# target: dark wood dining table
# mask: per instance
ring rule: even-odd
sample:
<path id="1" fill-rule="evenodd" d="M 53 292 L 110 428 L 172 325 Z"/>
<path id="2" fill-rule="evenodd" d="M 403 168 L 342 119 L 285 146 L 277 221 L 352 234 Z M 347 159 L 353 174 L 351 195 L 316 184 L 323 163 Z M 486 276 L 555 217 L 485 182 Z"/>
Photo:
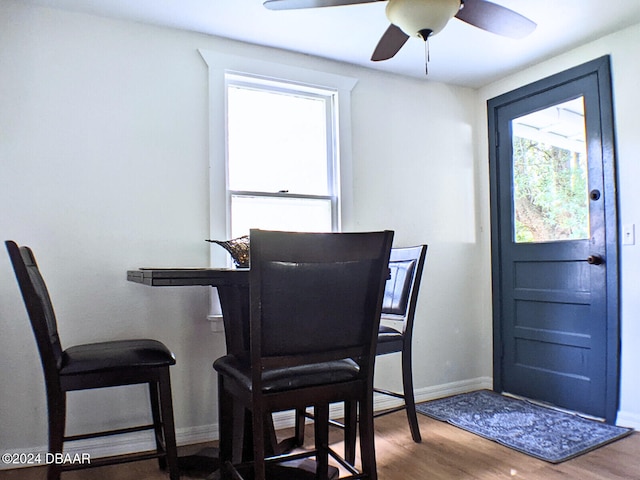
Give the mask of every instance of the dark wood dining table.
<path id="1" fill-rule="evenodd" d="M 249 350 L 249 269 L 219 268 L 138 268 L 140 269 L 127 271 L 127 280 L 133 282 L 154 287 L 203 286 L 216 287 L 222 311 L 227 352 L 229 354 L 239 354 Z"/>
<path id="2" fill-rule="evenodd" d="M 217 289 L 222 312 L 227 354 L 241 354 L 249 351 L 249 269 L 245 268 L 141 268 L 127 271 L 127 281 L 153 287 L 209 286 Z M 243 411 L 238 411 L 237 425 L 242 432 L 234 441 L 234 459 L 250 460 L 252 451 L 251 430 L 251 418 Z M 217 462 L 216 454 L 184 457 L 180 459 L 184 470 L 217 470 L 219 466 Z M 288 438 L 278 443 L 272 419 L 268 417 L 265 421 L 267 426 L 268 444 L 272 445 L 270 454 L 278 454 L 291 450 L 295 445 L 295 438 Z M 294 478 L 299 479 L 313 478 L 314 465 L 294 463 L 290 465 L 298 468 L 285 468 L 276 475 L 281 479 Z M 332 468 L 331 475 L 336 478 L 338 471 Z"/>

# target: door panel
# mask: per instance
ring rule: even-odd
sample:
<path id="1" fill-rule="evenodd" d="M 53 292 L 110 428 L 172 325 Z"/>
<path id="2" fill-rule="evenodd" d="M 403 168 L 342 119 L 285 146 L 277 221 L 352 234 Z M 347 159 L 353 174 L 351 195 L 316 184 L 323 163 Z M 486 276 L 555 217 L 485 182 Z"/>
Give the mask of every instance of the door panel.
<path id="1" fill-rule="evenodd" d="M 603 82 L 608 82 L 609 61 L 606 57 L 489 101 L 489 125 L 494 147 L 491 151 L 492 243 L 494 300 L 494 389 L 532 398 L 613 421 L 617 407 L 618 362 L 617 249 L 613 151 L 602 146 L 612 144 L 613 126 L 607 123 L 611 101 L 608 88 L 603 88 Z"/>

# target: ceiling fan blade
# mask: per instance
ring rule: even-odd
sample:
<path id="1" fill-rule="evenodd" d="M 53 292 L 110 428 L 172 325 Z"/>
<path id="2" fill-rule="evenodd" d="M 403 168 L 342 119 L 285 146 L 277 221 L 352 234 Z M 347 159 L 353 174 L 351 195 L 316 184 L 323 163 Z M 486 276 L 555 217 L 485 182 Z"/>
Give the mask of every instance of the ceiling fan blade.
<path id="1" fill-rule="evenodd" d="M 456 18 L 484 30 L 500 35 L 513 38 L 522 38 L 528 35 L 534 31 L 537 25 L 529 19 L 505 7 L 490 2 L 485 0 L 464 0 L 464 7 L 456 14 Z"/>
<path id="2" fill-rule="evenodd" d="M 372 61 L 380 61 L 390 59 L 399 51 L 409 38 L 409 35 L 403 32 L 400 28 L 393 24 L 391 24 L 380 39 L 371 58 Z"/>
<path id="3" fill-rule="evenodd" d="M 266 0 L 263 4 L 267 9 L 274 10 L 280 10 L 299 9 L 338 6 L 366 3 L 371 3 L 385 0 Z"/>

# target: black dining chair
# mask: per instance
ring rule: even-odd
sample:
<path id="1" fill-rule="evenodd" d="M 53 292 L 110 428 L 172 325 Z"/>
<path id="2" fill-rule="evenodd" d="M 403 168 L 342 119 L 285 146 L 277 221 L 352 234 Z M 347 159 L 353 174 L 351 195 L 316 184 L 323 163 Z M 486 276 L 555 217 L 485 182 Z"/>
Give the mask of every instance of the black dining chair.
<path id="1" fill-rule="evenodd" d="M 421 245 L 416 247 L 393 248 L 390 255 L 389 266 L 389 277 L 386 283 L 377 343 L 377 355 L 384 355 L 394 353 L 401 353 L 401 367 L 404 392 L 400 393 L 380 388 L 374 388 L 375 392 L 402 399 L 402 405 L 375 413 L 374 418 L 402 410 L 406 411 L 412 437 L 415 442 L 422 442 L 415 407 L 412 367 L 412 335 L 418 296 L 428 245 Z M 345 459 L 352 460 L 355 456 L 355 449 L 357 412 L 352 403 L 345 405 L 345 423 L 330 419 L 331 424 L 345 429 Z M 305 418 L 314 416 L 299 409 L 296 420 L 296 444 L 303 445 Z"/>
<path id="2" fill-rule="evenodd" d="M 349 472 L 347 478 L 377 479 L 373 424 L 373 371 L 376 341 L 393 232 L 345 233 L 299 233 L 252 230 L 250 234 L 251 244 L 250 293 L 250 351 L 245 355 L 226 355 L 215 361 L 214 367 L 218 374 L 220 437 L 220 456 L 223 478 L 242 478 L 243 465 L 233 465 L 234 441 L 238 441 L 238 432 L 234 430 L 234 408 L 243 407 L 251 413 L 253 457 L 248 478 L 264 480 L 267 472 L 288 459 L 314 456 L 316 461 L 316 479 L 328 479 L 329 456 Z M 315 448 L 300 454 L 269 456 L 265 441 L 265 418 L 273 412 L 302 408 L 312 406 L 315 413 Z M 360 409 L 361 469 L 357 469 L 328 446 L 329 404 L 340 401 L 354 402 Z"/>
<path id="3" fill-rule="evenodd" d="M 402 399 L 403 405 L 375 413 L 375 418 L 384 415 L 405 409 L 413 440 L 420 444 L 421 439 L 415 406 L 412 367 L 412 338 L 415 314 L 418 296 L 428 245 L 421 246 L 392 249 L 389 265 L 390 271 L 390 277 L 386 285 L 382 311 L 381 323 L 378 336 L 377 355 L 384 355 L 394 353 L 401 353 L 401 365 L 403 389 L 402 393 L 395 392 L 379 388 L 374 388 L 375 392 Z"/>
<path id="4" fill-rule="evenodd" d="M 62 471 L 157 458 L 162 469 L 168 468 L 171 480 L 179 480 L 169 367 L 175 364 L 175 357 L 163 343 L 149 339 L 121 340 L 79 345 L 63 349 L 58 333 L 56 317 L 48 291 L 31 249 L 25 246 L 18 246 L 14 241 L 5 241 L 6 245 L 33 330 L 39 352 L 45 379 L 48 413 L 48 447 L 51 454 L 62 453 L 64 443 L 93 438 L 150 430 L 155 434 L 156 451 L 99 458 L 91 458 L 91 462 L 60 464 L 53 462 L 48 465 L 47 480 L 59 480 Z M 67 392 L 127 385 L 148 384 L 150 396 L 152 423 L 124 428 L 69 436 L 65 436 Z"/>

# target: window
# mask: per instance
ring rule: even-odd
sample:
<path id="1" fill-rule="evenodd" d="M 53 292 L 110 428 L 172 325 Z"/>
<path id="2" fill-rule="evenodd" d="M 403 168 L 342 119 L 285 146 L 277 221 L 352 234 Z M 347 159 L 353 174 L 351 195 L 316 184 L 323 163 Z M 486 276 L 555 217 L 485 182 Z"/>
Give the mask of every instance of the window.
<path id="1" fill-rule="evenodd" d="M 513 161 L 513 191 L 514 239 L 516 243 L 544 242 L 586 239 L 590 238 L 588 183 L 588 167 L 584 107 L 584 97 L 574 99 L 539 110 L 511 120 Z"/>
<path id="2" fill-rule="evenodd" d="M 339 185 L 336 126 L 337 90 L 232 73 L 227 73 L 225 77 L 227 116 L 227 182 L 230 226 L 230 236 L 235 237 L 247 234 L 250 228 L 308 231 L 339 231 Z"/>
<path id="3" fill-rule="evenodd" d="M 358 81 L 352 78 L 260 59 L 208 50 L 199 50 L 209 72 L 209 147 L 210 219 L 209 238 L 216 239 L 234 238 L 251 227 L 305 230 L 321 230 L 316 226 L 302 223 L 310 220 L 328 225 L 324 230 L 353 229 L 352 209 L 351 126 L 351 92 Z M 300 130 L 293 140 L 300 140 L 301 134 L 305 143 L 287 160 L 283 154 L 285 139 L 277 137 L 293 128 Z M 212 266 L 229 265 L 229 257 L 224 250 L 212 243 L 210 253 Z M 269 102 L 274 99 L 279 106 L 261 108 L 263 115 L 260 120 L 250 118 L 258 113 L 252 106 L 237 110 L 238 105 L 259 101 Z M 300 129 L 301 117 L 318 122 L 320 108 L 324 110 L 323 125 Z M 285 108 L 282 104 L 290 104 L 286 108 L 307 110 L 313 113 L 281 115 Z M 262 141 L 271 143 L 276 153 L 269 154 Z M 307 138 L 308 130 L 325 133 Z M 309 163 L 323 166 L 321 171 L 310 168 Z M 294 219 L 299 223 L 286 225 L 281 221 Z M 276 122 L 291 122 L 286 128 Z M 235 117 L 227 122 L 228 111 Z M 233 90 L 228 99 L 227 89 Z"/>

